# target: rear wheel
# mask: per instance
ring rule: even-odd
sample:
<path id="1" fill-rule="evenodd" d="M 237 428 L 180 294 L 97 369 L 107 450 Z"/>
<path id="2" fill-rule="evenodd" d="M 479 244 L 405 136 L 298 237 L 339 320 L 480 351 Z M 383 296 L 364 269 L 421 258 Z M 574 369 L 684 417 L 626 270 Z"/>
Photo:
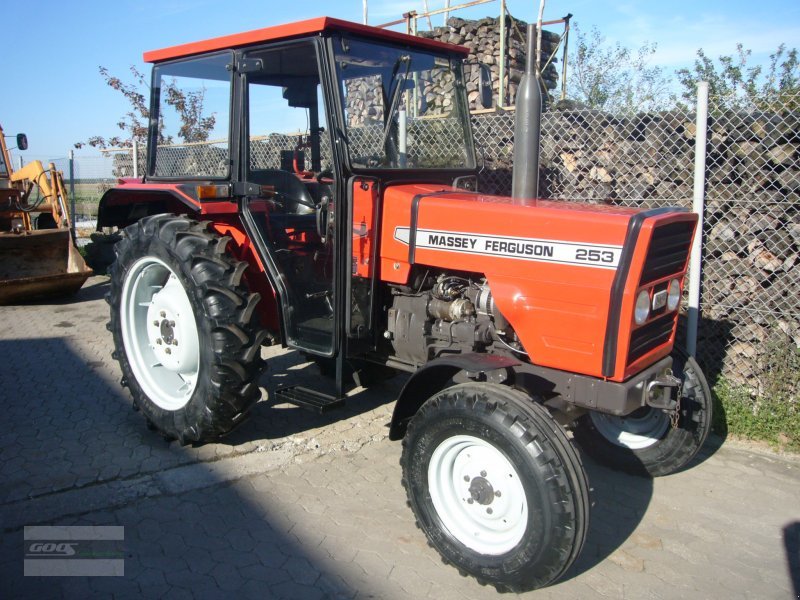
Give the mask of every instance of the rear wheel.
<path id="1" fill-rule="evenodd" d="M 578 455 L 563 431 L 544 408 L 522 392 L 498 385 L 467 383 L 447 388 L 427 401 L 412 420 L 403 443 L 403 482 L 418 525 L 445 560 L 455 565 L 462 574 L 475 576 L 481 583 L 494 585 L 501 591 L 524 591 L 548 585 L 564 574 L 581 551 L 588 525 L 588 483 Z"/>
<path id="2" fill-rule="evenodd" d="M 625 418 L 596 412 L 587 413 L 576 422 L 575 439 L 585 452 L 600 462 L 612 468 L 636 474 L 659 476 L 671 474 L 685 467 L 698 452 L 707 438 L 711 428 L 712 400 L 710 388 L 701 369 L 694 359 L 681 351 L 674 351 L 673 356 L 673 369 L 682 380 L 680 405 L 677 423 L 673 426 L 670 415 L 659 409 L 644 406 Z"/>
<path id="3" fill-rule="evenodd" d="M 123 373 L 123 383 L 129 387 L 135 406 L 141 409 L 148 421 L 166 436 L 185 442 L 213 439 L 231 430 L 260 395 L 257 379 L 263 367 L 259 347 L 267 334 L 257 328 L 255 309 L 260 295 L 249 293 L 241 279 L 245 265 L 226 254 L 227 239 L 207 230 L 207 224 L 171 215 L 160 215 L 146 218 L 127 228 L 116 248 L 117 259 L 112 268 L 108 299 L 111 306 L 110 329 L 114 335 L 115 355 Z"/>

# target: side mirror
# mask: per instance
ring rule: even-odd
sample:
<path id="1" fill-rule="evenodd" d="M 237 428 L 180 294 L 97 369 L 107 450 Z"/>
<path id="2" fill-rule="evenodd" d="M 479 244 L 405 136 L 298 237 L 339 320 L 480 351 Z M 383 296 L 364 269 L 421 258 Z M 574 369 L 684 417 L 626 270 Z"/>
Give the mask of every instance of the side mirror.
<path id="1" fill-rule="evenodd" d="M 21 133 L 16 135 L 16 143 L 19 150 L 23 151 L 28 149 L 28 142 L 26 134 Z"/>
<path id="2" fill-rule="evenodd" d="M 488 66 L 482 63 L 478 65 L 479 71 L 478 86 L 480 105 L 485 109 L 492 108 L 493 94 L 492 85 L 491 72 Z"/>

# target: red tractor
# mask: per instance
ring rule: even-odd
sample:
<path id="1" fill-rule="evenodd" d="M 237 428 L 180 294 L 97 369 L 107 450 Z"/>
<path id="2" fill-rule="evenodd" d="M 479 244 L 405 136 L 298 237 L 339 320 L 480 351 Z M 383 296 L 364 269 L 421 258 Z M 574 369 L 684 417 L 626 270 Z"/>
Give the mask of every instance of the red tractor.
<path id="1" fill-rule="evenodd" d="M 346 385 L 377 372 L 404 371 L 410 375 L 396 403 L 389 437 L 403 440 L 403 482 L 418 523 L 432 545 L 455 567 L 501 589 L 517 591 L 544 586 L 561 577 L 579 554 L 587 532 L 589 499 L 586 475 L 572 439 L 598 460 L 617 468 L 658 476 L 683 468 L 702 446 L 710 428 L 712 396 L 696 361 L 674 349 L 678 312 L 697 215 L 678 209 L 647 210 L 536 199 L 524 191 L 509 198 L 480 194 L 463 71 L 465 48 L 329 18 L 320 18 L 148 52 L 143 57 L 153 64 L 151 114 L 146 175 L 140 180 L 126 180 L 102 197 L 98 227 L 120 227 L 109 297 L 115 354 L 134 402 L 154 428 L 183 443 L 215 439 L 233 429 L 260 397 L 261 345 L 278 343 L 310 355 L 336 376 L 333 394 L 296 386 L 277 389 L 278 400 L 323 410 L 342 404 Z M 215 120 L 215 142 L 165 145 L 178 87 L 185 98 L 202 97 Z M 514 173 L 537 174 L 538 165 L 517 161 Z"/>

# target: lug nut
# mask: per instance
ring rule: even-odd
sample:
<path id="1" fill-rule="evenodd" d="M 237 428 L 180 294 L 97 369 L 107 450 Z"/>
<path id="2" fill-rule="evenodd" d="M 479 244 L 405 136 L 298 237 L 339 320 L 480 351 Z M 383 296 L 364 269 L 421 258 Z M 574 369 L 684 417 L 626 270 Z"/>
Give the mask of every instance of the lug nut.
<path id="1" fill-rule="evenodd" d="M 160 345 L 162 344 L 162 340 L 163 339 L 159 338 L 156 340 L 156 344 Z"/>
<path id="2" fill-rule="evenodd" d="M 470 480 L 470 477 L 467 475 L 464 476 L 464 481 L 467 482 L 471 481 Z"/>
<path id="3" fill-rule="evenodd" d="M 160 311 L 160 315 L 163 319 L 164 318 L 166 317 L 166 312 L 164 311 Z"/>
<path id="4" fill-rule="evenodd" d="M 473 505 L 474 501 L 472 498 L 468 498 L 470 499 L 467 499 L 467 503 L 471 505 L 472 503 Z"/>
<path id="5" fill-rule="evenodd" d="M 168 346 L 165 350 L 166 354 L 171 354 L 171 350 Z"/>
<path id="6" fill-rule="evenodd" d="M 495 496 L 497 497 L 501 497 L 501 492 L 500 490 L 496 490 L 495 492 Z"/>
<path id="7" fill-rule="evenodd" d="M 174 346 L 178 346 L 178 340 L 173 340 L 173 344 Z"/>
<path id="8" fill-rule="evenodd" d="M 487 476 L 487 472 L 485 470 L 480 472 L 481 477 L 485 477 Z"/>
<path id="9" fill-rule="evenodd" d="M 158 320 L 154 320 L 153 323 L 153 325 L 157 327 L 159 326 L 159 322 Z"/>
<path id="10" fill-rule="evenodd" d="M 493 514 L 493 509 L 490 507 L 486 509 L 487 514 Z"/>

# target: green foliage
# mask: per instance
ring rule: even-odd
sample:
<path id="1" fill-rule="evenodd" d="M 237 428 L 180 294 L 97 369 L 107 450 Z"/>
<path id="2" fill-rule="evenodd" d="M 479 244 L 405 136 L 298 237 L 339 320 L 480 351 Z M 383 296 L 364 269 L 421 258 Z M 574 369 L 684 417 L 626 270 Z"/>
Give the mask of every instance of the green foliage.
<path id="1" fill-rule="evenodd" d="M 127 82 L 109 73 L 107 68 L 100 66 L 98 71 L 108 86 L 117 91 L 128 101 L 129 108 L 116 124 L 124 134 L 108 138 L 99 135 L 91 136 L 84 142 L 75 143 L 75 147 L 80 148 L 86 145 L 99 148 L 131 148 L 134 140 L 141 144 L 146 144 L 150 117 L 149 103 L 150 87 L 144 75 L 134 66 L 130 67 L 133 82 Z M 187 92 L 179 88 L 174 82 L 166 82 L 162 82 L 162 93 L 166 104 L 174 108 L 181 123 L 178 133 L 180 140 L 187 143 L 207 141 L 210 133 L 215 125 L 215 115 L 204 116 L 204 90 Z M 158 144 L 169 144 L 173 142 L 173 138 L 164 134 L 164 121 L 162 117 L 159 121 Z"/>
<path id="2" fill-rule="evenodd" d="M 774 448 L 800 452 L 800 362 L 800 350 L 790 338 L 776 328 L 764 343 L 764 351 L 759 358 L 757 366 L 758 376 L 752 380 L 752 386 L 735 385 L 723 378 L 719 379 L 714 387 L 716 406 L 714 429 L 719 433 L 768 442 Z"/>
<path id="3" fill-rule="evenodd" d="M 727 434 L 739 437 L 768 442 L 773 448 L 795 452 L 800 452 L 800 408 L 797 402 L 789 402 L 785 398 L 761 397 L 755 403 L 749 390 L 740 386 L 734 386 L 724 380 L 720 380 L 714 388 L 714 394 L 718 402 L 715 408 L 714 430 L 723 435 Z"/>
<path id="4" fill-rule="evenodd" d="M 780 44 L 765 65 L 752 65 L 752 51 L 737 43 L 734 55 L 721 56 L 715 61 L 700 48 L 693 66 L 675 71 L 674 79 L 667 77 L 661 68 L 650 64 L 656 49 L 656 44 L 646 44 L 635 50 L 623 46 L 619 43 L 611 43 L 594 27 L 586 34 L 576 24 L 571 28 L 575 39 L 574 49 L 570 54 L 567 87 L 569 97 L 584 104 L 589 108 L 612 112 L 631 113 L 663 110 L 677 106 L 684 109 L 695 105 L 697 82 L 707 81 L 714 106 L 720 109 L 738 109 L 772 111 L 800 110 L 800 56 L 797 49 Z M 680 91 L 677 95 L 670 91 L 676 82 Z"/>
<path id="5" fill-rule="evenodd" d="M 752 51 L 744 48 L 742 44 L 737 44 L 737 53 L 732 56 L 720 56 L 716 64 L 701 48 L 697 52 L 697 58 L 692 69 L 685 68 L 676 71 L 677 80 L 683 89 L 681 96 L 690 106 L 695 102 L 697 82 L 706 80 L 709 84 L 709 95 L 715 98 L 719 107 L 730 109 L 748 109 L 753 108 L 766 111 L 783 110 L 795 110 L 800 108 L 800 66 L 797 49 L 787 50 L 785 44 L 780 44 L 775 52 L 770 55 L 770 61 L 766 68 L 761 65 L 749 66 Z"/>
<path id="6" fill-rule="evenodd" d="M 787 403 L 797 402 L 800 397 L 800 349 L 794 344 L 792 339 L 775 328 L 772 333 L 764 343 L 764 351 L 758 361 L 759 370 L 762 374 L 758 379 L 759 395 L 768 398 Z"/>
<path id="7" fill-rule="evenodd" d="M 187 92 L 178 88 L 173 82 L 165 84 L 165 102 L 174 108 L 178 115 L 181 122 L 181 126 L 178 131 L 179 137 L 186 143 L 207 141 L 216 121 L 215 115 L 203 116 L 203 109 L 205 97 L 205 90 Z"/>
<path id="8" fill-rule="evenodd" d="M 633 113 L 663 109 L 669 100 L 668 81 L 660 67 L 648 65 L 656 49 L 656 44 L 646 44 L 637 50 L 632 50 L 617 43 L 610 45 L 595 27 L 588 34 L 581 31 L 577 25 L 573 25 L 571 31 L 575 38 L 574 50 L 570 54 L 567 87 L 569 97 L 586 105 L 590 108 L 612 112 Z"/>

